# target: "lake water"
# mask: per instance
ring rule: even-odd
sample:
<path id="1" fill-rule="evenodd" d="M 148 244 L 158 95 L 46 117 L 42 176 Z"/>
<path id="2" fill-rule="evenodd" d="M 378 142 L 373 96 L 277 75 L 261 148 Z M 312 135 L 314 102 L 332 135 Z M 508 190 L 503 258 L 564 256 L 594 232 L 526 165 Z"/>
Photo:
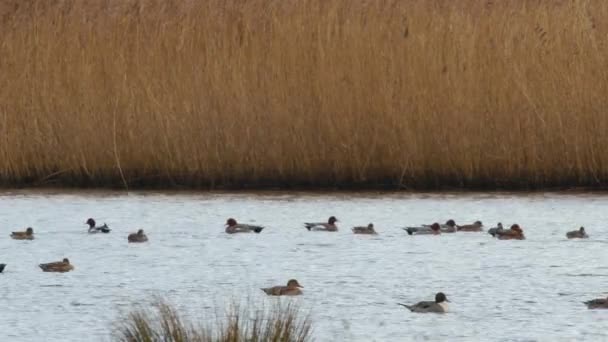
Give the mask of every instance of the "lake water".
<path id="1" fill-rule="evenodd" d="M 195 322 L 212 316 L 233 300 L 266 305 L 280 299 L 265 296 L 258 288 L 282 284 L 294 277 L 305 287 L 303 296 L 291 299 L 311 313 L 316 341 L 608 341 L 608 310 L 587 310 L 582 301 L 608 295 L 608 195 L 543 193 L 532 194 L 484 193 L 413 194 L 407 193 L 346 193 L 324 194 L 270 192 L 249 194 L 124 192 L 7 192 L 0 193 L 0 262 L 9 264 L 0 276 L 0 341 L 110 341 L 116 321 L 136 303 L 149 303 L 160 295 L 188 313 Z M 409 236 L 400 227 L 451 219 L 462 224 L 481 219 L 488 228 L 499 222 L 521 224 L 528 239 L 522 241 L 498 241 L 486 233 L 459 233 L 436 236 Z M 443 315 L 411 313 L 394 303 L 431 300 L 437 291 L 444 291 L 451 300 L 450 313 Z M 261 234 L 225 235 L 223 224 L 230 217 L 267 226 Z M 309 232 L 301 226 L 304 221 L 325 221 L 330 214 L 339 217 L 339 233 Z M 66 274 L 44 273 L 36 265 L 68 256 L 76 270 Z M 114 229 L 110 234 L 87 235 L 84 221 L 90 216 Z M 16 241 L 9 238 L 10 231 L 32 226 L 37 238 L 33 241 Z M 371 222 L 376 225 L 379 236 L 352 235 L 350 227 Z M 140 228 L 144 228 L 151 242 L 128 245 L 126 235 Z M 565 239 L 565 232 L 585 225 L 591 239 L 574 241 Z"/>

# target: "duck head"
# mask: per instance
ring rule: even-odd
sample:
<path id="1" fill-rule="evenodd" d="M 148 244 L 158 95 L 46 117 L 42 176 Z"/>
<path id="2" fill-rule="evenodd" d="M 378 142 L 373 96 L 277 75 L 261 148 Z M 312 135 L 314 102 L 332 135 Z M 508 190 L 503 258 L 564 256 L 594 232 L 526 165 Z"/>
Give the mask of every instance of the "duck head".
<path id="1" fill-rule="evenodd" d="M 513 224 L 510 229 L 516 231 L 520 233 L 524 232 L 523 231 L 518 224 Z"/>
<path id="2" fill-rule="evenodd" d="M 338 223 L 338 219 L 334 216 L 332 216 L 328 219 L 328 223 L 332 225 L 336 223 L 337 221 Z"/>
<path id="3" fill-rule="evenodd" d="M 227 226 L 232 227 L 237 225 L 237 221 L 235 219 L 231 218 L 229 218 L 226 223 Z"/>
<path id="4" fill-rule="evenodd" d="M 584 227 L 580 227 L 579 232 L 583 234 L 585 233 L 585 228 Z"/>
<path id="5" fill-rule="evenodd" d="M 26 234 L 28 235 L 32 235 L 34 233 L 33 228 L 29 227 L 26 229 Z"/>
<path id="6" fill-rule="evenodd" d="M 69 264 L 70 263 L 68 258 L 64 258 L 63 261 L 63 263 Z"/>
<path id="7" fill-rule="evenodd" d="M 369 223 L 367 227 L 368 229 L 372 229 L 373 231 L 374 227 L 373 223 Z"/>
<path id="8" fill-rule="evenodd" d="M 483 225 L 481 221 L 475 221 L 474 224 L 480 226 L 482 226 Z"/>
<path id="9" fill-rule="evenodd" d="M 287 283 L 287 287 L 290 288 L 302 288 L 304 287 L 300 285 L 296 279 L 290 279 Z"/>
<path id="10" fill-rule="evenodd" d="M 144 231 L 143 229 L 139 229 L 137 232 L 138 237 L 139 236 L 143 236 L 144 235 Z"/>
<path id="11" fill-rule="evenodd" d="M 88 224 L 90 228 L 94 228 L 96 224 L 95 220 L 91 218 L 89 218 L 86 222 L 87 226 Z"/>
<path id="12" fill-rule="evenodd" d="M 439 231 L 440 229 L 440 225 L 438 223 L 434 223 L 431 225 L 431 229 L 434 231 Z"/>
<path id="13" fill-rule="evenodd" d="M 450 302 L 447 298 L 445 294 L 441 292 L 440 292 L 436 294 L 435 298 L 435 302 L 438 303 L 446 302 Z"/>
<path id="14" fill-rule="evenodd" d="M 497 226 L 499 229 L 503 229 L 503 226 L 501 222 L 500 221 L 497 225 Z"/>
<path id="15" fill-rule="evenodd" d="M 456 225 L 455 221 L 452 219 L 448 219 L 450 220 L 446 221 L 445 225 L 449 226 L 450 227 L 455 227 Z"/>

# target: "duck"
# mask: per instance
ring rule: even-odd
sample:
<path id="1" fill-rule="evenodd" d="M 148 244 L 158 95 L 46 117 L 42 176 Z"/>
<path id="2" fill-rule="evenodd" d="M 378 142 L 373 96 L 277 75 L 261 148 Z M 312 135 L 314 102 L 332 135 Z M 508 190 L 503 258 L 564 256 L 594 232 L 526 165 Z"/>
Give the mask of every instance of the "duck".
<path id="1" fill-rule="evenodd" d="M 304 287 L 300 285 L 296 279 L 291 279 L 287 282 L 287 286 L 277 286 L 266 288 L 261 288 L 267 295 L 278 296 L 290 296 L 301 295 L 302 291 L 299 289 Z"/>
<path id="2" fill-rule="evenodd" d="M 510 229 L 506 230 L 496 231 L 496 237 L 501 240 L 508 240 L 513 239 L 520 240 L 524 240 L 525 238 L 523 231 L 518 224 L 513 224 Z"/>
<path id="3" fill-rule="evenodd" d="M 74 269 L 73 265 L 71 265 L 68 258 L 64 258 L 62 261 L 49 263 L 41 264 L 38 266 L 45 272 L 68 272 L 73 270 Z"/>
<path id="4" fill-rule="evenodd" d="M 90 218 L 86 221 L 87 226 L 88 224 L 89 226 L 88 233 L 92 234 L 101 232 L 102 233 L 109 233 L 111 230 L 107 225 L 105 222 L 103 226 L 96 227 L 96 223 L 94 219 Z"/>
<path id="5" fill-rule="evenodd" d="M 337 232 L 338 230 L 336 223 L 338 220 L 335 216 L 331 216 L 326 223 L 304 223 L 304 226 L 310 231 L 320 231 Z"/>
<path id="6" fill-rule="evenodd" d="M 374 224 L 370 223 L 366 226 L 361 226 L 353 227 L 352 230 L 354 234 L 368 234 L 377 235 L 377 233 L 374 228 Z"/>
<path id="7" fill-rule="evenodd" d="M 246 224 L 239 224 L 235 219 L 231 218 L 229 218 L 226 223 L 226 227 L 225 232 L 229 234 L 240 233 L 248 233 L 252 232 L 259 233 L 265 228 L 263 226 L 259 226 Z"/>
<path id="8" fill-rule="evenodd" d="M 608 298 L 602 298 L 598 299 L 595 299 L 584 302 L 583 303 L 587 305 L 588 309 L 608 309 Z"/>
<path id="9" fill-rule="evenodd" d="M 488 234 L 493 235 L 491 236 L 495 237 L 499 231 L 503 231 L 504 230 L 503 226 L 501 222 L 499 222 L 496 227 L 491 228 L 488 230 Z"/>
<path id="10" fill-rule="evenodd" d="M 415 227 L 407 227 L 403 228 L 408 234 L 409 235 L 436 235 L 441 234 L 441 228 L 439 224 L 435 223 L 429 226 Z"/>
<path id="11" fill-rule="evenodd" d="M 128 235 L 128 242 L 131 243 L 147 242 L 148 240 L 147 236 L 144 234 L 144 230 L 142 229 L 140 229 L 136 232 L 138 233 L 133 233 Z"/>
<path id="12" fill-rule="evenodd" d="M 408 305 L 400 303 L 397 304 L 408 308 L 411 312 L 422 313 L 445 313 L 448 311 L 448 307 L 447 303 L 449 301 L 444 293 L 440 292 L 435 295 L 435 301 L 422 301 L 417 303 L 413 305 Z"/>
<path id="13" fill-rule="evenodd" d="M 453 219 L 449 219 L 445 224 L 440 224 L 440 229 L 442 233 L 453 233 L 457 231 L 457 226 L 454 220 Z M 421 226 L 424 227 L 430 228 L 432 225 L 433 224 L 425 224 Z"/>
<path id="14" fill-rule="evenodd" d="M 579 230 L 570 231 L 566 233 L 566 235 L 568 239 L 581 238 L 588 238 L 589 236 L 587 235 L 584 227 L 580 227 Z"/>
<path id="15" fill-rule="evenodd" d="M 472 224 L 459 226 L 457 226 L 457 230 L 459 231 L 468 232 L 478 232 L 483 231 L 483 225 L 481 221 L 476 221 Z"/>
<path id="16" fill-rule="evenodd" d="M 33 228 L 29 227 L 24 231 L 22 232 L 12 232 L 10 236 L 11 236 L 12 239 L 21 240 L 33 240 L 34 238 L 34 233 Z"/>
<path id="17" fill-rule="evenodd" d="M 0 264 L 0 272 L 1 274 L 4 270 L 6 266 L 6 264 Z"/>

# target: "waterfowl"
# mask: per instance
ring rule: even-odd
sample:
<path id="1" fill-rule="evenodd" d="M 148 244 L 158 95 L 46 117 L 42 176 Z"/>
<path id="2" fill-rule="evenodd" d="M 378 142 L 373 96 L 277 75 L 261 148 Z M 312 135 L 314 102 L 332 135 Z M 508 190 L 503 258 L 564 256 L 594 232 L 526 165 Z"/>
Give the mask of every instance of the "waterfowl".
<path id="1" fill-rule="evenodd" d="M 45 272 L 66 272 L 70 271 L 74 269 L 73 265 L 71 265 L 68 259 L 69 258 L 64 258 L 62 261 L 43 264 L 40 264 L 39 267 Z"/>
<path id="2" fill-rule="evenodd" d="M 513 224 L 510 229 L 506 230 L 496 231 L 496 237 L 501 240 L 509 240 L 511 239 L 524 240 L 525 238 L 523 231 L 519 226 L 518 224 Z"/>
<path id="3" fill-rule="evenodd" d="M 583 302 L 583 303 L 587 305 L 588 309 L 608 309 L 608 298 L 601 298 L 599 299 L 594 299 L 589 301 Z"/>
<path id="4" fill-rule="evenodd" d="M 457 231 L 457 226 L 454 220 L 450 219 L 444 224 L 440 224 L 440 229 L 442 233 L 453 233 Z M 433 225 L 431 224 L 425 224 L 421 227 L 429 228 Z"/>
<path id="5" fill-rule="evenodd" d="M 371 234 L 376 235 L 377 233 L 374 228 L 374 225 L 371 223 L 367 225 L 369 226 L 363 226 L 353 227 L 352 230 L 354 234 Z"/>
<path id="6" fill-rule="evenodd" d="M 435 223 L 430 226 L 414 227 L 407 227 L 402 229 L 406 230 L 409 235 L 436 235 L 441 233 L 441 228 L 439 224 Z"/>
<path id="7" fill-rule="evenodd" d="M 338 231 L 338 226 L 334 223 L 339 222 L 337 218 L 333 216 L 331 216 L 326 223 L 304 223 L 305 227 L 310 231 L 325 231 L 334 232 Z"/>
<path id="8" fill-rule="evenodd" d="M 579 238 L 588 238 L 589 236 L 587 235 L 584 227 L 580 227 L 579 230 L 570 231 L 566 233 L 566 235 L 568 239 Z"/>
<path id="9" fill-rule="evenodd" d="M 300 285 L 296 279 L 291 279 L 287 282 L 287 286 L 277 286 L 266 288 L 260 288 L 268 295 L 276 296 L 280 296 L 284 295 L 289 296 L 301 295 L 303 292 L 299 289 L 304 287 Z"/>
<path id="10" fill-rule="evenodd" d="M 496 236 L 499 231 L 503 231 L 504 229 L 502 223 L 499 222 L 497 225 L 497 227 L 490 228 L 488 231 L 488 234 L 492 235 L 493 237 Z"/>
<path id="11" fill-rule="evenodd" d="M 0 264 L 0 273 L 2 273 L 6 266 L 6 264 Z"/>
<path id="12" fill-rule="evenodd" d="M 24 231 L 22 232 L 12 232 L 10 236 L 11 236 L 11 238 L 18 240 L 33 240 L 34 238 L 34 233 L 33 228 L 29 227 Z"/>
<path id="13" fill-rule="evenodd" d="M 137 233 L 133 233 L 128 235 L 128 242 L 131 243 L 147 242 L 148 240 L 147 236 L 144 233 L 143 229 L 139 229 Z"/>
<path id="14" fill-rule="evenodd" d="M 105 222 L 103 226 L 96 227 L 96 223 L 94 219 L 90 218 L 86 221 L 87 226 L 88 224 L 89 226 L 88 233 L 108 233 L 112 230 L 105 224 Z"/>
<path id="15" fill-rule="evenodd" d="M 444 293 L 440 292 L 435 295 L 435 301 L 422 301 L 418 303 L 413 305 L 408 305 L 399 303 L 397 304 L 408 308 L 411 312 L 422 313 L 444 313 L 448 311 L 447 303 L 449 301 Z"/>
<path id="16" fill-rule="evenodd" d="M 225 232 L 230 234 L 239 233 L 248 233 L 252 232 L 259 233 L 265 228 L 262 226 L 258 226 L 246 224 L 239 224 L 235 219 L 231 218 L 229 218 L 226 223 L 226 227 Z"/>
<path id="17" fill-rule="evenodd" d="M 483 231 L 483 225 L 481 221 L 476 221 L 472 224 L 459 226 L 457 226 L 458 231 L 469 232 L 478 232 Z"/>

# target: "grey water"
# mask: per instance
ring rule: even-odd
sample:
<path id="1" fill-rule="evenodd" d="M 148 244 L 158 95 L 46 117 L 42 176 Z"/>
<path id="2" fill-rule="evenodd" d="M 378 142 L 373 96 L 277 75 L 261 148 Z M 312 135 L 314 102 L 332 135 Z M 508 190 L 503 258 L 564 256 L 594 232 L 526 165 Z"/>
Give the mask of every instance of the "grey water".
<path id="1" fill-rule="evenodd" d="M 145 306 L 161 297 L 178 307 L 193 322 L 212 319 L 236 302 L 267 307 L 275 301 L 293 301 L 312 317 L 314 339 L 325 341 L 608 341 L 608 310 L 587 310 L 583 301 L 608 295 L 608 195 L 592 193 L 300 193 L 275 192 L 253 193 L 195 193 L 55 191 L 5 191 L 0 193 L 0 262 L 8 265 L 0 277 L 0 341 L 112 341 L 116 325 L 137 305 Z M 481 220 L 487 229 L 500 222 L 506 225 L 518 223 L 524 230 L 527 240 L 498 241 L 485 232 L 444 234 L 437 236 L 410 236 L 400 227 L 444 221 L 450 218 L 461 224 Z M 448 314 L 414 314 L 395 304 L 430 300 L 441 290 L 452 300 Z M 295 277 L 304 287 L 302 296 L 290 298 L 268 297 L 258 288 L 282 284 Z M 224 234 L 224 222 L 230 217 L 267 227 L 259 234 Z M 302 222 L 326 220 L 331 215 L 338 217 L 339 232 L 307 232 Z M 36 265 L 68 257 L 76 269 L 68 273 L 43 273 Z M 84 223 L 89 216 L 113 228 L 110 234 L 87 235 Z M 30 226 L 35 229 L 35 241 L 10 240 L 9 233 Z M 141 244 L 127 244 L 127 235 L 143 227 L 151 241 Z M 353 235 L 349 228 L 374 222 L 378 236 Z M 585 225 L 589 240 L 567 240 L 564 233 Z"/>

